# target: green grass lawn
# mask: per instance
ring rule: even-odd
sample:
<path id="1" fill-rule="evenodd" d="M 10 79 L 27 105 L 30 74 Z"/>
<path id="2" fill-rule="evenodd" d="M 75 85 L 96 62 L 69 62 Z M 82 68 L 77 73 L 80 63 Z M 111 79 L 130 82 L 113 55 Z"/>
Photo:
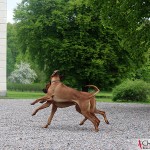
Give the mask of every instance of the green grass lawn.
<path id="1" fill-rule="evenodd" d="M 108 92 L 100 91 L 101 92 L 96 95 L 96 100 L 99 102 L 113 102 L 112 99 L 112 92 Z"/>
<path id="2" fill-rule="evenodd" d="M 13 91 L 7 91 L 7 96 L 5 97 L 0 97 L 2 100 L 2 98 L 7 99 L 34 99 L 39 98 L 45 95 L 44 93 L 40 92 L 29 92 Z M 112 96 L 111 92 L 100 92 L 100 93 L 96 95 L 96 99 L 97 101 L 106 102 L 112 102 L 111 97 Z"/>
<path id="3" fill-rule="evenodd" d="M 41 97 L 45 95 L 44 93 L 40 92 L 29 92 L 13 91 L 7 91 L 7 96 L 5 97 L 0 97 L 0 99 L 36 99 Z M 102 91 L 96 95 L 96 98 L 97 102 L 113 102 L 112 99 L 112 93 L 110 92 L 104 92 Z M 148 102 L 125 102 L 128 103 L 145 103 L 150 104 L 150 97 Z"/>
<path id="4" fill-rule="evenodd" d="M 41 92 L 28 92 L 14 91 L 7 91 L 7 96 L 5 97 L 0 97 L 0 98 L 11 99 L 34 99 L 44 96 L 45 94 Z"/>

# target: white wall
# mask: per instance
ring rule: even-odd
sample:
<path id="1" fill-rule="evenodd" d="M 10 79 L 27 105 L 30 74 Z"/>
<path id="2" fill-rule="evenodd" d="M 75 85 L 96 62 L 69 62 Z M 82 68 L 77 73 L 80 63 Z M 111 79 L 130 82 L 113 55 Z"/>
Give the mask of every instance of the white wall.
<path id="1" fill-rule="evenodd" d="M 7 28 L 7 23 L 6 19 L 7 21 L 6 15 L 7 17 L 7 0 L 0 0 L 0 96 L 5 96 L 6 94 L 7 89 L 6 86 L 6 40 L 7 34 L 6 36 Z"/>

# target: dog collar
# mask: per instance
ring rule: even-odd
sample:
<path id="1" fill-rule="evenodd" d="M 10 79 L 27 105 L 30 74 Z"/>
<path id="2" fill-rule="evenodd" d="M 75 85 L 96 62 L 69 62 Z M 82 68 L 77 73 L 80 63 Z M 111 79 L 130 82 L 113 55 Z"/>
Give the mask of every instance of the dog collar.
<path id="1" fill-rule="evenodd" d="M 60 82 L 60 80 L 53 80 L 55 81 L 51 81 L 51 83 L 54 82 Z"/>

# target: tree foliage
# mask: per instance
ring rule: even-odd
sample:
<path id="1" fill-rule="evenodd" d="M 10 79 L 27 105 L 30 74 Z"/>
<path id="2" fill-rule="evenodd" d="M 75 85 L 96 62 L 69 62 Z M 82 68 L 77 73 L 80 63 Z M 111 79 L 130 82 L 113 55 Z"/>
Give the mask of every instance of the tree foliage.
<path id="1" fill-rule="evenodd" d="M 34 70 L 30 68 L 30 64 L 23 62 L 19 63 L 21 64 L 16 64 L 15 69 L 11 74 L 8 79 L 9 79 L 10 82 L 15 83 L 27 84 L 31 84 L 36 78 L 37 76 Z"/>
<path id="2" fill-rule="evenodd" d="M 27 49 L 25 53 L 24 53 L 20 50 L 20 46 L 19 46 L 20 44 L 18 43 L 17 32 L 16 23 L 13 24 L 9 23 L 7 25 L 7 76 L 9 77 L 11 73 L 15 70 L 15 65 L 20 63 L 21 61 L 29 63 L 34 70 L 36 71 L 38 78 L 34 81 L 37 82 L 45 82 L 46 76 L 45 78 L 45 73 L 41 71 L 40 72 L 38 65 L 35 63 L 34 62 L 31 55 L 30 54 L 28 50 Z"/>
<path id="3" fill-rule="evenodd" d="M 10 74 L 14 69 L 16 61 L 16 59 L 19 53 L 19 50 L 17 42 L 17 38 L 15 24 L 8 23 L 7 26 L 7 75 L 9 76 Z"/>
<path id="4" fill-rule="evenodd" d="M 148 99 L 150 95 L 150 84 L 147 83 L 142 80 L 137 80 L 133 81 L 131 80 L 127 80 L 123 82 L 120 85 L 116 86 L 113 90 L 113 101 L 142 101 L 140 102 L 148 101 Z"/>
<path id="5" fill-rule="evenodd" d="M 102 9 L 101 8 L 102 24 L 106 27 L 111 28 L 120 38 L 120 45 L 128 50 L 129 57 L 130 57 L 134 66 L 139 68 L 146 60 L 146 54 L 148 50 L 150 47 L 150 10 L 149 5 L 150 7 L 150 1 L 148 0 L 138 0 L 140 1 L 134 0 L 125 0 L 127 1 L 122 0 L 118 0 L 114 1 L 115 0 L 110 0 L 105 2 Z"/>
<path id="6" fill-rule="evenodd" d="M 149 23 L 148 16 L 142 16 L 143 22 L 138 20 L 142 7 L 138 11 L 135 6 L 139 6 L 140 2 L 134 2 L 133 0 L 130 6 L 129 0 L 122 3 L 121 1 L 78 0 L 46 0 L 42 1 L 34 0 L 23 0 L 18 6 L 15 12 L 15 18 L 17 25 L 18 38 L 19 38 L 21 47 L 23 52 L 29 51 L 33 61 L 39 65 L 47 74 L 49 76 L 53 70 L 58 69 L 62 70 L 66 74 L 67 78 L 71 76 L 75 79 L 82 85 L 88 84 L 90 83 L 99 85 L 102 87 L 110 87 L 119 82 L 122 78 L 126 77 L 128 72 L 135 68 L 143 63 L 145 54 L 148 48 L 149 42 L 146 38 L 149 34 L 142 35 L 148 30 Z M 126 14 L 129 10 L 130 15 Z M 137 57 L 138 59 L 138 65 L 137 62 Z"/>

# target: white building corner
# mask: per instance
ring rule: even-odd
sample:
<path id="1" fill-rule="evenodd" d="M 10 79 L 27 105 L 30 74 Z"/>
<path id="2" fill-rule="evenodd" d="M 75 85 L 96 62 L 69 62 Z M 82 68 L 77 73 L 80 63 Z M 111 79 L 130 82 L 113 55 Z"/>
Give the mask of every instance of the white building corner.
<path id="1" fill-rule="evenodd" d="M 6 59 L 7 51 L 6 53 L 7 43 L 7 0 L 0 0 L 0 96 L 6 96 L 7 89 L 6 78 Z"/>

